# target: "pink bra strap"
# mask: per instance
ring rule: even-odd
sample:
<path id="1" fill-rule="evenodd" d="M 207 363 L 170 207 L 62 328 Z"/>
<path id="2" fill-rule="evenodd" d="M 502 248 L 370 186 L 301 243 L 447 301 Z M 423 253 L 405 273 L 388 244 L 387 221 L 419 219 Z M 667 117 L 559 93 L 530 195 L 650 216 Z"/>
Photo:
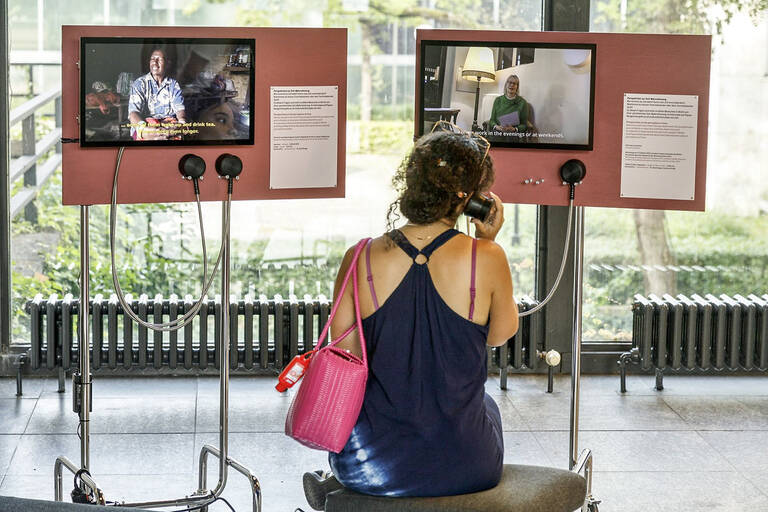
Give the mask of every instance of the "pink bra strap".
<path id="1" fill-rule="evenodd" d="M 375 310 L 376 308 L 376 311 L 379 307 L 374 287 L 372 273 L 370 263 L 370 251 L 372 240 L 373 239 L 369 239 L 366 245 L 366 251 L 365 258 L 366 262 L 367 278 Z"/>
<path id="2" fill-rule="evenodd" d="M 470 298 L 471 299 L 469 313 L 469 320 L 473 320 L 474 307 L 476 292 L 475 284 L 476 274 L 476 253 L 477 239 L 473 238 L 472 241 L 471 273 Z"/>

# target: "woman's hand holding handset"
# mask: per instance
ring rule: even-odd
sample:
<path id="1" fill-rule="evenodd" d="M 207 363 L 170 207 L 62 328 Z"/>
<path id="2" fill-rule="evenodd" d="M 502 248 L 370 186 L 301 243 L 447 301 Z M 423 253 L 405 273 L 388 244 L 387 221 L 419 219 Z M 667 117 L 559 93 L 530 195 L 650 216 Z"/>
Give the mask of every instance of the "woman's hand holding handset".
<path id="1" fill-rule="evenodd" d="M 475 237 L 479 239 L 488 239 L 493 241 L 503 225 L 504 219 L 504 207 L 499 196 L 491 192 L 488 193 L 494 201 L 494 205 L 485 223 L 477 219 L 471 219 L 475 226 Z"/>

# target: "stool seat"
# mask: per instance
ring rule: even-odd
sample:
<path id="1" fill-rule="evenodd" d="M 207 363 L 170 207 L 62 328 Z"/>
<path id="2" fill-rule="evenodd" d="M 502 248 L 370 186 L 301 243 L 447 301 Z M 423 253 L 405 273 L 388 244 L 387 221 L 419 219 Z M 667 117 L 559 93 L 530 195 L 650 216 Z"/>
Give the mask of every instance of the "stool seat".
<path id="1" fill-rule="evenodd" d="M 326 496 L 325 512 L 487 512 L 572 512 L 583 505 L 586 497 L 586 479 L 577 473 L 565 470 L 538 466 L 516 465 L 504 465 L 501 480 L 497 486 L 487 490 L 474 493 L 450 496 L 432 497 L 408 497 L 404 498 L 371 496 L 358 493 L 345 489 L 334 491 Z"/>

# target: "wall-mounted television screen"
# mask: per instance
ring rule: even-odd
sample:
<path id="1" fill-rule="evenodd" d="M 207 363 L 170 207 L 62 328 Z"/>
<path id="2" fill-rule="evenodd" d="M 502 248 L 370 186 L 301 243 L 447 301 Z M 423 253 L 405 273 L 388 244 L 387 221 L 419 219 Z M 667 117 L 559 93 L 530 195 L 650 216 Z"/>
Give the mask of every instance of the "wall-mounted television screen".
<path id="1" fill-rule="evenodd" d="M 80 145 L 85 146 L 166 146 L 254 144 L 253 116 L 254 64 L 254 39 L 81 37 L 80 80 Z"/>
<path id="2" fill-rule="evenodd" d="M 422 40 L 419 89 L 420 105 L 418 123 L 419 135 L 430 132 L 438 120 L 450 121 L 463 130 L 472 131 L 488 139 L 492 147 L 512 147 L 591 150 L 593 146 L 593 124 L 596 45 L 588 44 L 446 41 Z"/>

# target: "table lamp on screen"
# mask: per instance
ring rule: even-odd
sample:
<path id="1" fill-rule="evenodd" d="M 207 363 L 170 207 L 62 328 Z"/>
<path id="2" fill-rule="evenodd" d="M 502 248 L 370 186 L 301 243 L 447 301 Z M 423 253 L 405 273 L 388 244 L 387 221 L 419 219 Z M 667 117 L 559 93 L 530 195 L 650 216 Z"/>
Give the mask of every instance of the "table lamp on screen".
<path id="1" fill-rule="evenodd" d="M 494 58 L 493 52 L 491 48 L 483 47 L 470 47 L 468 51 L 462 71 L 462 78 L 469 80 L 476 80 L 477 85 L 475 93 L 474 116 L 471 131 L 477 131 L 480 129 L 477 122 L 480 88 L 480 83 L 487 83 L 496 81 Z"/>

